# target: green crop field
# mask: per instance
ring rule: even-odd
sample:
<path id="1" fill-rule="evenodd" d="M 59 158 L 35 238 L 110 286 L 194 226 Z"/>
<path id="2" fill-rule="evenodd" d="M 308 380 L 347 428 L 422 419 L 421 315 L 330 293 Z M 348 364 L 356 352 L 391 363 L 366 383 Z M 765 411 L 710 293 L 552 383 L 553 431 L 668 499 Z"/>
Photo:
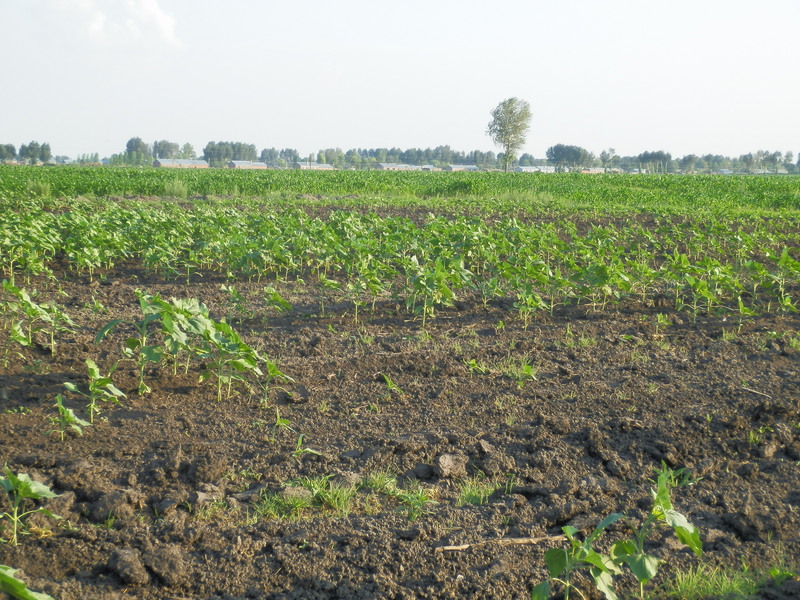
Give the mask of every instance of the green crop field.
<path id="1" fill-rule="evenodd" d="M 800 177 L 191 170 L 0 166 L 0 553 L 1 589 L 20 595 L 32 590 L 65 600 L 255 598 L 548 598 L 553 591 L 584 598 L 786 598 L 798 596 L 800 510 Z"/>

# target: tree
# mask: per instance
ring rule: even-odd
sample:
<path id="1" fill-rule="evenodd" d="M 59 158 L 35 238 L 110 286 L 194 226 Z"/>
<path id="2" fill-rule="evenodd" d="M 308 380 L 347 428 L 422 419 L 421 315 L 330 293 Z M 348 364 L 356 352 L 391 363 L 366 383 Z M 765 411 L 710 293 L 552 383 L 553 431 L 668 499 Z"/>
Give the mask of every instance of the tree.
<path id="1" fill-rule="evenodd" d="M 640 167 L 646 168 L 654 172 L 667 172 L 672 158 L 671 154 L 660 150 L 658 151 L 646 151 L 637 156 Z"/>
<path id="2" fill-rule="evenodd" d="M 495 144 L 503 149 L 503 156 L 504 170 L 508 171 L 510 166 L 514 161 L 518 152 L 524 144 L 526 135 L 531 125 L 531 113 L 529 105 L 526 101 L 514 97 L 501 101 L 491 114 L 492 118 L 487 129 L 487 133 L 492 139 Z"/>
<path id="3" fill-rule="evenodd" d="M 0 161 L 14 160 L 17 155 L 16 147 L 11 144 L 2 144 L 0 147 Z"/>
<path id="4" fill-rule="evenodd" d="M 191 143 L 185 143 L 181 149 L 178 157 L 184 159 L 196 159 L 196 153 Z"/>
<path id="5" fill-rule="evenodd" d="M 45 163 L 49 162 L 52 158 L 52 154 L 51 147 L 49 143 L 45 142 L 40 146 L 38 158 L 41 162 Z"/>
<path id="6" fill-rule="evenodd" d="M 680 159 L 680 165 L 685 173 L 693 173 L 697 164 L 699 160 L 698 155 L 690 154 L 686 155 Z"/>
<path id="7" fill-rule="evenodd" d="M 593 154 L 582 147 L 571 145 L 558 144 L 550 147 L 546 151 L 546 157 L 549 162 L 558 166 L 562 171 L 565 166 L 575 167 L 582 166 L 589 166 L 594 162 L 595 158 Z"/>
<path id="8" fill-rule="evenodd" d="M 31 164 L 35 164 L 40 160 L 41 145 L 35 141 L 31 141 L 30 143 L 21 145 L 19 151 L 19 157 L 24 161 L 28 160 Z M 48 149 L 49 151 L 49 144 Z"/>
<path id="9" fill-rule="evenodd" d="M 599 157 L 603 168 L 606 169 L 612 166 L 619 161 L 619 156 L 617 156 L 614 148 L 609 148 L 606 150 L 601 151 Z"/>
<path id="10" fill-rule="evenodd" d="M 153 154 L 156 159 L 169 159 L 176 158 L 180 152 L 179 144 L 167 141 L 167 139 L 153 142 Z"/>
<path id="11" fill-rule="evenodd" d="M 150 162 L 152 155 L 150 146 L 137 136 L 128 140 L 126 144 L 126 152 L 123 160 L 126 164 L 137 165 L 142 165 Z"/>

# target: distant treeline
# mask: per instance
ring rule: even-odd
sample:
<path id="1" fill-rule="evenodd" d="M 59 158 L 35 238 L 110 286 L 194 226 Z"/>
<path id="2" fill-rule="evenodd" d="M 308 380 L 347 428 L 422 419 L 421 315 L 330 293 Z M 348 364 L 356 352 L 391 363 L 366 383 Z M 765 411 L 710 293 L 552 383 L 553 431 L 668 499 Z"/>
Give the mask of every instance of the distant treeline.
<path id="1" fill-rule="evenodd" d="M 18 151 L 12 144 L 0 145 L 0 161 L 17 161 L 29 163 L 52 162 L 76 162 L 81 164 L 148 165 L 158 158 L 204 159 L 212 166 L 223 166 L 231 160 L 259 161 L 276 168 L 288 168 L 299 162 L 310 162 L 328 164 L 340 169 L 371 169 L 382 163 L 397 163 L 418 166 L 444 167 L 450 165 L 474 165 L 483 169 L 494 169 L 503 167 L 503 154 L 490 151 L 473 150 L 468 152 L 455 150 L 446 145 L 429 148 L 357 148 L 344 151 L 340 148 L 327 148 L 303 157 L 296 149 L 265 148 L 259 151 L 255 145 L 242 142 L 211 141 L 207 143 L 199 156 L 192 145 L 159 140 L 149 144 L 137 136 L 128 140 L 124 151 L 102 160 L 97 153 L 80 155 L 74 159 L 64 156 L 52 156 L 49 144 L 34 142 L 21 145 Z M 526 152 L 514 162 L 514 166 L 551 166 L 560 171 L 600 168 L 629 171 L 666 172 L 717 172 L 721 171 L 791 173 L 800 172 L 800 159 L 795 162 L 795 153 L 761 150 L 736 157 L 709 154 L 701 155 L 689 154 L 678 158 L 663 150 L 643 152 L 637 155 L 619 156 L 613 148 L 604 149 L 597 155 L 579 146 L 558 144 L 547 149 L 545 157 L 537 158 Z"/>

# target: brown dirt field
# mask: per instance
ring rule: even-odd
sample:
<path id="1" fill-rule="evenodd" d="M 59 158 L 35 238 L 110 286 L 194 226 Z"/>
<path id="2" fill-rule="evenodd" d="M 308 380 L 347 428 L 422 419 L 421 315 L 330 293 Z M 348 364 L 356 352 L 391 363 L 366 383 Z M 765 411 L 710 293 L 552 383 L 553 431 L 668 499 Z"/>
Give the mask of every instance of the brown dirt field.
<path id="1" fill-rule="evenodd" d="M 216 276 L 196 277 L 192 285 L 158 279 L 132 264 L 101 273 L 100 281 L 58 271 L 60 288 L 41 280 L 17 283 L 62 306 L 77 324 L 77 332 L 61 336 L 55 356 L 42 346 L 24 348 L 8 343 L 8 330 L 0 331 L 0 348 L 10 347 L 8 365 L 0 373 L 0 461 L 49 485 L 60 496 L 43 504 L 63 521 L 34 516 L 19 546 L 0 544 L 0 563 L 19 568 L 32 589 L 61 599 L 430 598 L 528 598 L 531 587 L 547 576 L 543 552 L 561 541 L 505 545 L 502 540 L 559 535 L 564 524 L 589 531 L 610 512 L 625 512 L 637 523 L 647 514 L 655 467 L 687 467 L 700 481 L 673 491 L 673 505 L 701 530 L 705 553 L 702 562 L 737 568 L 743 561 L 755 568 L 775 566 L 781 552 L 798 566 L 800 551 L 800 353 L 790 341 L 800 330 L 799 316 L 763 315 L 740 324 L 733 317 L 678 314 L 663 308 L 630 304 L 614 308 L 566 307 L 536 316 L 526 329 L 507 301 L 487 305 L 468 298 L 440 311 L 426 326 L 388 302 L 362 311 L 356 323 L 350 304 L 334 301 L 320 316 L 319 291 L 301 282 L 234 282 L 253 314 L 235 313 Z M 82 437 L 47 435 L 57 392 L 84 418 L 84 401 L 63 389 L 64 381 L 86 386 L 85 358 L 95 359 L 104 375 L 121 356 L 124 327 L 96 346 L 93 336 L 112 318 L 137 319 L 135 288 L 168 298 L 199 298 L 217 319 L 228 316 L 245 341 L 272 359 L 295 381 L 264 388 L 254 377 L 218 403 L 213 382 L 198 383 L 200 364 L 192 363 L 187 374 L 164 365 L 147 369 L 152 394 L 137 395 L 135 365 L 123 360 L 112 378 L 128 395 L 119 405 L 102 405 L 100 416 Z M 289 482 L 304 477 L 329 476 L 343 488 L 377 472 L 393 472 L 402 490 L 424 489 L 432 500 L 416 514 L 396 494 L 359 487 L 347 511 L 314 505 L 292 519 L 255 515 L 261 494 L 287 499 L 307 495 Z M 659 529 L 649 548 L 666 562 L 655 583 L 664 582 L 675 569 L 701 564 L 667 529 Z M 465 479 L 474 478 L 497 485 L 484 504 L 460 504 L 457 497 Z M 271 283 L 294 307 L 284 316 L 264 306 L 263 287 Z M 797 580 L 763 590 L 762 598 L 800 598 Z M 610 541 L 631 533 L 619 522 L 605 535 Z M 619 578 L 624 598 L 635 592 L 633 578 Z M 523 361 L 533 367 L 528 378 L 513 372 Z M 671 324 L 656 328 L 656 313 L 664 313 Z M 441 547 L 468 544 L 466 549 L 441 551 Z M 275 426 L 278 412 L 289 427 Z M 384 375 L 400 389 L 389 391 Z"/>

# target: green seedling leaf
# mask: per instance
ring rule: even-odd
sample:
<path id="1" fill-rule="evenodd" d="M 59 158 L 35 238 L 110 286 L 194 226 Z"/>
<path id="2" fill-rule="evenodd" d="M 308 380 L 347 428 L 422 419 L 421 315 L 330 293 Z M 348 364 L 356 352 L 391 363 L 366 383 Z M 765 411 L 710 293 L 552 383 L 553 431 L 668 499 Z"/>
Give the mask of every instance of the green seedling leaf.
<path id="1" fill-rule="evenodd" d="M 269 286 L 264 289 L 266 303 L 276 308 L 281 312 L 290 312 L 292 309 L 292 305 L 281 296 L 272 286 Z"/>
<path id="2" fill-rule="evenodd" d="M 551 548 L 546 551 L 544 557 L 551 577 L 558 577 L 563 573 L 567 566 L 569 559 L 567 551 L 561 548 Z"/>
<path id="3" fill-rule="evenodd" d="M 606 528 L 624 516 L 620 513 L 613 513 L 609 515 L 599 523 L 592 533 L 588 536 L 586 541 L 590 543 L 597 539 L 603 532 Z"/>
<path id="4" fill-rule="evenodd" d="M 607 600 L 618 600 L 618 598 L 613 587 L 613 579 L 610 573 L 608 572 L 592 569 L 591 572 L 592 577 L 597 588 L 603 594 Z"/>
<path id="5" fill-rule="evenodd" d="M 141 346 L 141 354 L 144 360 L 148 362 L 157 363 L 161 360 L 164 351 L 162 347 L 158 346 Z"/>
<path id="6" fill-rule="evenodd" d="M 54 498 L 58 495 L 51 491 L 48 486 L 39 482 L 32 480 L 27 474 L 23 473 L 15 476 L 6 465 L 5 470 L 5 478 L 0 477 L 0 485 L 9 495 L 14 494 L 17 499 L 30 499 L 37 500 L 45 498 Z"/>
<path id="7" fill-rule="evenodd" d="M 699 530 L 687 520 L 685 516 L 678 512 L 673 510 L 669 510 L 664 512 L 664 517 L 668 525 L 672 527 L 678 539 L 692 550 L 698 557 L 702 556 L 702 542 L 700 538 Z"/>
<path id="8" fill-rule="evenodd" d="M 595 551 L 590 549 L 581 557 L 581 560 L 591 565 L 601 572 L 608 573 L 618 572 L 618 570 L 614 564 L 607 558 Z"/>
<path id="9" fill-rule="evenodd" d="M 101 328 L 99 332 L 96 334 L 94 342 L 98 343 L 107 337 L 122 321 L 121 319 L 114 319 Z"/>
<path id="10" fill-rule="evenodd" d="M 540 583 L 533 588 L 531 592 L 531 600 L 546 600 L 550 599 L 551 587 L 548 580 Z"/>
<path id="11" fill-rule="evenodd" d="M 18 600 L 54 600 L 53 597 L 43 593 L 32 592 L 23 581 L 15 577 L 17 570 L 5 565 L 0 565 L 0 590 Z"/>
<path id="12" fill-rule="evenodd" d="M 654 556 L 641 554 L 629 556 L 623 560 L 640 583 L 645 583 L 654 577 L 657 573 L 658 568 L 662 561 Z"/>
<path id="13" fill-rule="evenodd" d="M 29 346 L 31 343 L 27 335 L 22 328 L 22 321 L 12 323 L 10 335 L 11 335 L 11 339 L 15 341 L 21 345 L 25 347 Z"/>
<path id="14" fill-rule="evenodd" d="M 626 558 L 637 553 L 637 548 L 635 543 L 631 540 L 619 540 L 612 547 L 610 553 L 611 558 L 616 562 L 621 562 Z"/>

